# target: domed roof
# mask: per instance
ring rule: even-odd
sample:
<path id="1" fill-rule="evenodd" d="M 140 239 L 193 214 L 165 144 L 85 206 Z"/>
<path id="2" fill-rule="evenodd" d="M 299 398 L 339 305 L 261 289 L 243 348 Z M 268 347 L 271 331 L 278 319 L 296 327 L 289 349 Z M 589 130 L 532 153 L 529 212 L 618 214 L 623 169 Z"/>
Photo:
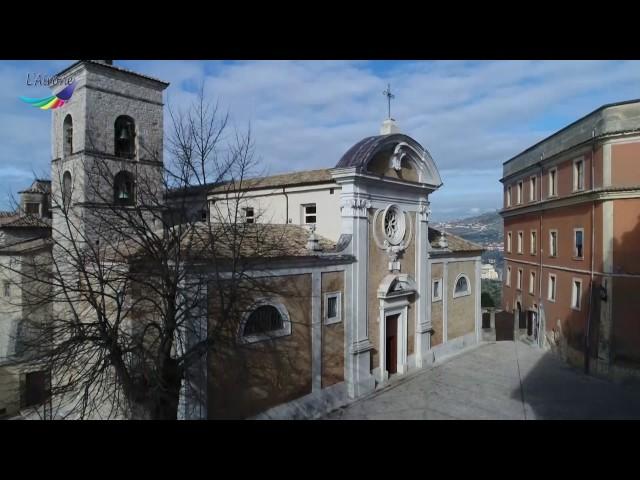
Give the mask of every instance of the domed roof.
<path id="1" fill-rule="evenodd" d="M 442 183 L 435 163 L 426 149 L 415 140 L 407 135 L 400 133 L 381 135 L 367 137 L 361 140 L 351 147 L 342 157 L 336 165 L 336 168 L 343 168 L 356 167 L 358 171 L 367 171 L 369 163 L 373 158 L 377 154 L 383 150 L 396 150 L 404 148 L 411 158 L 417 165 L 422 172 L 421 178 L 421 182 L 436 186 L 440 186 Z"/>

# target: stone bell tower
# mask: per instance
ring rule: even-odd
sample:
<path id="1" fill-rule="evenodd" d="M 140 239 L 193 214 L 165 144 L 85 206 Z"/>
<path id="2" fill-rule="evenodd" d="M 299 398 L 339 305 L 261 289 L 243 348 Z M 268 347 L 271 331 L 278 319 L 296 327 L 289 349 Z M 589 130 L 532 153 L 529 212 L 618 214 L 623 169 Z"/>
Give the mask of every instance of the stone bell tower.
<path id="1" fill-rule="evenodd" d="M 88 231 L 87 223 L 92 211 L 113 203 L 127 209 L 139 204 L 149 205 L 159 203 L 163 193 L 163 93 L 168 83 L 118 67 L 110 60 L 80 60 L 58 74 L 64 85 L 74 85 L 73 93 L 63 106 L 53 110 L 52 127 L 52 192 L 53 236 L 68 229 L 61 209 L 67 205 L 80 232 L 86 232 L 87 241 L 99 241 L 98 235 Z"/>

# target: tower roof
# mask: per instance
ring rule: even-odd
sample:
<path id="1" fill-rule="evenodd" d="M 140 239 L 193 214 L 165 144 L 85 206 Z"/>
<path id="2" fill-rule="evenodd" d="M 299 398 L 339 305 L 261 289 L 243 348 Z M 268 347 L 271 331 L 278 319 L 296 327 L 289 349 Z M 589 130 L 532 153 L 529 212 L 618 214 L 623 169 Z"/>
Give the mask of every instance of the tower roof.
<path id="1" fill-rule="evenodd" d="M 102 68 L 109 69 L 136 76 L 156 83 L 160 85 L 164 89 L 168 87 L 169 83 L 150 76 L 145 75 L 137 72 L 114 65 L 113 64 L 105 63 L 105 61 L 89 60 L 79 60 L 58 73 L 58 75 L 62 75 L 72 69 L 81 64 L 94 65 L 98 66 Z"/>
<path id="2" fill-rule="evenodd" d="M 37 179 L 36 178 L 30 187 L 17 193 L 27 193 L 48 194 L 51 192 L 51 180 Z"/>

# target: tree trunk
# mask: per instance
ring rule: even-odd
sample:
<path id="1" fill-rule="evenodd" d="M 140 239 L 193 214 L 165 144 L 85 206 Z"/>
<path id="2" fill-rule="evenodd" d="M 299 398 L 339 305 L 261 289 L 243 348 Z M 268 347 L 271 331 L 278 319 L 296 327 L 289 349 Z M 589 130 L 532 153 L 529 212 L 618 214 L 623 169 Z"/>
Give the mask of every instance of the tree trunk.
<path id="1" fill-rule="evenodd" d="M 176 359 L 164 359 L 161 375 L 161 389 L 155 392 L 152 405 L 151 414 L 151 419 L 158 420 L 177 420 L 181 379 Z"/>

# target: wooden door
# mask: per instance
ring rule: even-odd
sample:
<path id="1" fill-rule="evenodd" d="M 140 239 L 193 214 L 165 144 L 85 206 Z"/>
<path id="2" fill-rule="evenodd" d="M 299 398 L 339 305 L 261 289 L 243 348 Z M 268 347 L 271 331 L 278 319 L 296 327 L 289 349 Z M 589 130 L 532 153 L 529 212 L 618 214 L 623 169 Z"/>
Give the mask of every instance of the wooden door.
<path id="1" fill-rule="evenodd" d="M 397 373 L 397 333 L 398 319 L 399 315 L 393 315 L 386 318 L 386 369 L 389 374 L 393 374 Z"/>
<path id="2" fill-rule="evenodd" d="M 514 317 L 513 313 L 502 311 L 496 313 L 495 319 L 496 337 L 496 341 L 514 341 Z"/>

